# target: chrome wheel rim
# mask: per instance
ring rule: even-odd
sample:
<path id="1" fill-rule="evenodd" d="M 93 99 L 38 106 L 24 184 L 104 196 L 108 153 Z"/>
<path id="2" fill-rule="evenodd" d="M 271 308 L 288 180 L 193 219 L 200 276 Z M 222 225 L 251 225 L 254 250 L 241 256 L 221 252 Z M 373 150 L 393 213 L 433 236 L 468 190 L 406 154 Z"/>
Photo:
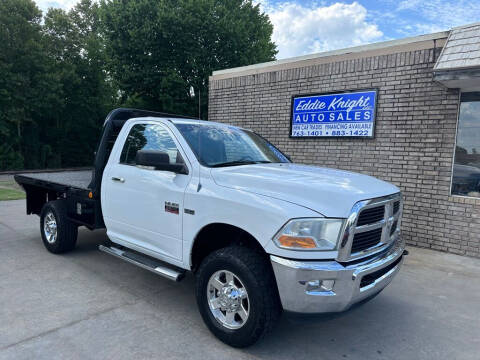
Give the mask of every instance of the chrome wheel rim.
<path id="1" fill-rule="evenodd" d="M 215 319 L 223 326 L 229 329 L 238 329 L 245 325 L 248 319 L 250 306 L 247 290 L 238 276 L 231 272 L 226 270 L 221 270 L 214 273 L 209 279 L 207 287 L 207 297 L 210 310 Z"/>
<path id="2" fill-rule="evenodd" d="M 44 219 L 44 226 L 43 226 L 45 238 L 46 238 L 47 242 L 51 244 L 55 242 L 57 238 L 57 226 L 56 219 L 53 213 L 54 212 L 49 211 L 46 215 Z"/>

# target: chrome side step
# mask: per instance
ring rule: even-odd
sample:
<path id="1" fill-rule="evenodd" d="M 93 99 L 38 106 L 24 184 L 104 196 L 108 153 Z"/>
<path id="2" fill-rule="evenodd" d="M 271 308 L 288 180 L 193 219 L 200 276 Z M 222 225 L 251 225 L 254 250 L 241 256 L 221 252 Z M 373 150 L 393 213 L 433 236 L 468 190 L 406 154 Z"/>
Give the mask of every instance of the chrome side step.
<path id="1" fill-rule="evenodd" d="M 103 245 L 99 245 L 99 250 L 106 253 L 114 256 L 135 265 L 171 280 L 174 281 L 178 281 L 182 280 L 185 275 L 185 270 L 173 267 L 168 265 L 161 261 L 136 252 L 131 251 L 127 250 L 123 250 L 112 246 L 108 247 Z"/>

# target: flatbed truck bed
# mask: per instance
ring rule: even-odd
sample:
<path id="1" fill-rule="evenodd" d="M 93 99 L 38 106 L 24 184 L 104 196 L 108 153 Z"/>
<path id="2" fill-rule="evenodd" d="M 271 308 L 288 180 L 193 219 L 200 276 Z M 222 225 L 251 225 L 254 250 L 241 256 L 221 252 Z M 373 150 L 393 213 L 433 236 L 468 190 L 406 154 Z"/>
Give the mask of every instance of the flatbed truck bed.
<path id="1" fill-rule="evenodd" d="M 63 198 L 67 200 L 67 213 L 69 219 L 79 225 L 83 225 L 91 229 L 103 228 L 104 226 L 101 210 L 100 200 L 98 196 L 94 196 L 91 188 L 92 178 L 92 170 L 82 170 L 80 171 L 69 171 L 47 172 L 18 174 L 14 176 L 15 180 L 25 189 L 27 196 L 27 214 L 35 214 L 39 215 L 43 206 L 46 202 Z"/>
<path id="2" fill-rule="evenodd" d="M 89 190 L 89 185 L 92 178 L 92 170 L 84 170 L 80 171 L 69 171 L 47 172 L 20 174 L 16 175 L 15 178 L 20 180 L 24 183 L 29 183 L 32 185 L 59 187 L 68 187 Z"/>

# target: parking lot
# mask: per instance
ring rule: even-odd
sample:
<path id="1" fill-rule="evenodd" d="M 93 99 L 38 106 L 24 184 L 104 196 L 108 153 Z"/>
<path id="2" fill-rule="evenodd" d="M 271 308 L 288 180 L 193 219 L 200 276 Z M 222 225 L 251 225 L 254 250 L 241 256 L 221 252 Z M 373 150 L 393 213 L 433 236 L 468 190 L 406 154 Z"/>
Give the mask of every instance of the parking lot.
<path id="1" fill-rule="evenodd" d="M 105 231 L 80 230 L 77 248 L 73 253 L 59 256 L 48 253 L 41 242 L 37 216 L 25 216 L 25 200 L 0 201 L 0 359 L 204 359 L 372 359 L 479 359 L 480 348 L 480 260 L 415 248 L 411 248 L 403 269 L 390 286 L 380 295 L 368 303 L 341 314 L 310 316 L 283 316 L 275 330 L 261 342 L 248 349 L 233 349 L 221 343 L 208 332 L 198 313 L 194 297 L 192 275 L 179 283 L 174 283 L 98 251 L 96 247 L 106 239 Z"/>

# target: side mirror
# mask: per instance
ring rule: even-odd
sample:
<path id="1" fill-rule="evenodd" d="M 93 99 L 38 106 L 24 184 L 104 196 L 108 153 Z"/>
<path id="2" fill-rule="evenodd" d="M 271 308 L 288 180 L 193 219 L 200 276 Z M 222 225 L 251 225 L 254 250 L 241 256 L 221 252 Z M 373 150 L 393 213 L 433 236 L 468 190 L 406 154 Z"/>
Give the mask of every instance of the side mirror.
<path id="1" fill-rule="evenodd" d="M 170 164 L 169 155 L 165 152 L 153 150 L 139 150 L 136 155 L 135 161 L 137 165 L 153 167 L 157 170 L 169 171 L 180 174 L 188 174 L 188 171 L 185 165 L 181 163 Z"/>

